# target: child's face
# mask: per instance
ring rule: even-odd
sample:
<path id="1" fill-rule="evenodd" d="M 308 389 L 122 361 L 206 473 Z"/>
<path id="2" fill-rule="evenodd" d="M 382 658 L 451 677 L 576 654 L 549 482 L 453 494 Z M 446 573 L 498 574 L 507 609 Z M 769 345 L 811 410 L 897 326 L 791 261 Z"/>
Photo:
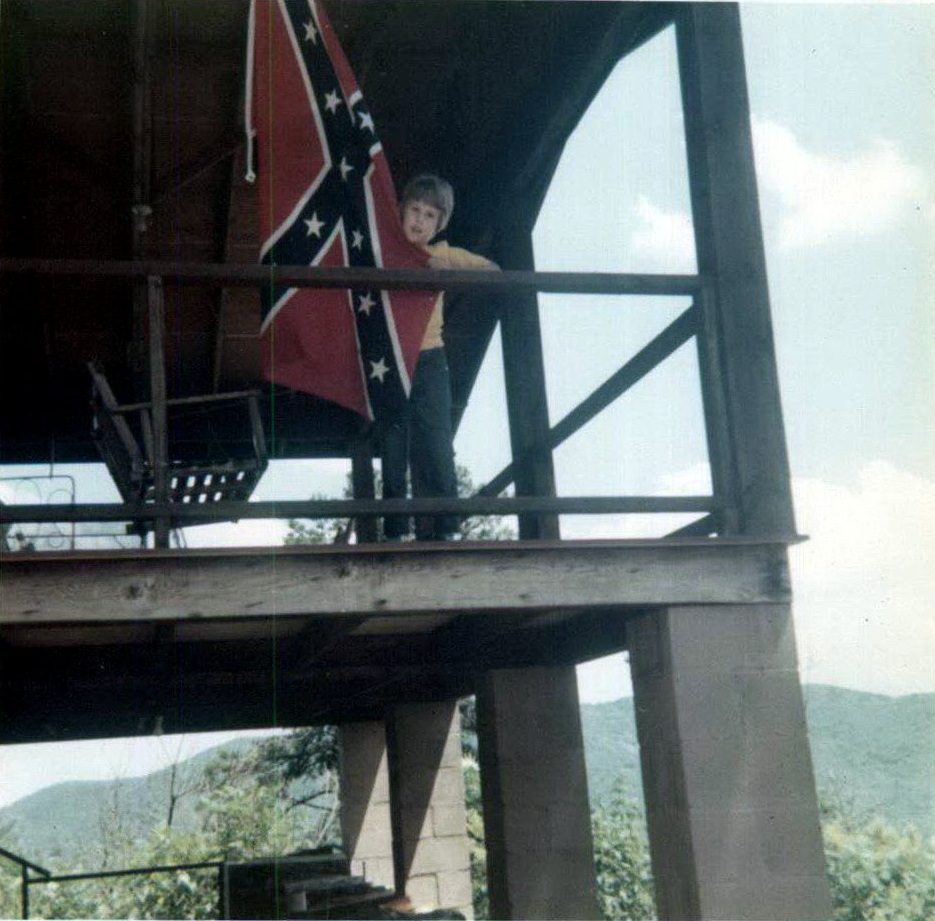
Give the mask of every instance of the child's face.
<path id="1" fill-rule="evenodd" d="M 402 221 L 404 234 L 409 242 L 421 246 L 426 246 L 439 230 L 442 214 L 440 210 L 427 202 L 420 200 L 410 200 L 403 205 L 402 212 Z"/>

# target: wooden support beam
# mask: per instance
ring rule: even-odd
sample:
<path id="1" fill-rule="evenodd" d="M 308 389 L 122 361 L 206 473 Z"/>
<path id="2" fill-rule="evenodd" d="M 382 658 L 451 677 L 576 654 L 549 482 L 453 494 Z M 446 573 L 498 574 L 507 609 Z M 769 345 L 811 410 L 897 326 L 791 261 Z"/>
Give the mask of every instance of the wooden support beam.
<path id="1" fill-rule="evenodd" d="M 696 328 L 696 311 L 692 308 L 682 314 L 554 426 L 550 429 L 544 445 L 537 446 L 537 450 L 553 450 L 569 438 L 614 401 L 641 380 L 691 338 Z M 498 495 L 515 479 L 515 466 L 512 462 L 478 491 L 477 495 Z"/>
<path id="2" fill-rule="evenodd" d="M 222 213 L 218 217 L 218 222 L 219 260 L 226 263 L 230 255 L 231 234 L 234 230 L 230 217 L 234 210 L 240 160 L 236 155 L 236 149 L 231 152 L 231 162 L 228 164 L 223 204 L 219 209 Z M 224 356 L 224 343 L 229 307 L 230 293 L 225 287 L 216 292 L 216 313 L 214 327 L 214 358 L 212 376 L 212 386 L 215 391 L 219 390 Z"/>
<path id="3" fill-rule="evenodd" d="M 373 448 L 370 441 L 359 440 L 354 444 L 351 457 L 352 467 L 352 481 L 353 495 L 355 499 L 375 500 L 375 489 L 373 459 Z M 357 516 L 354 523 L 359 543 L 376 542 L 378 534 L 377 521 L 375 517 Z"/>
<path id="4" fill-rule="evenodd" d="M 501 339 L 511 445 L 517 494 L 523 496 L 555 496 L 555 479 L 551 450 L 546 447 L 549 425 L 544 363 L 537 295 L 533 292 L 514 292 L 507 307 L 501 313 Z M 499 244 L 499 250 L 505 262 L 531 271 L 535 266 L 531 235 L 524 227 L 513 225 L 502 228 Z M 519 537 L 529 539 L 552 539 L 559 537 L 559 521 L 556 515 L 526 515 L 519 518 Z"/>
<path id="5" fill-rule="evenodd" d="M 401 549 L 378 547 L 282 547 L 245 551 L 204 551 L 52 555 L 8 555 L 0 560 L 3 595 L 0 623 L 23 624 L 275 617 L 286 615 L 383 616 L 412 613 L 481 613 L 495 611 L 541 611 L 635 605 L 750 603 L 789 600 L 789 590 L 785 543 L 715 539 L 678 541 L 537 542 L 523 545 L 455 545 L 447 549 L 405 544 Z M 432 591 L 426 591 L 426 571 L 432 572 Z"/>
<path id="6" fill-rule="evenodd" d="M 462 515 L 573 514 L 673 513 L 718 510 L 720 502 L 711 496 L 682 496 L 564 497 L 530 496 L 506 497 L 476 496 L 471 498 L 355 499 L 346 500 L 268 501 L 247 502 L 229 500 L 207 503 L 168 503 L 157 505 L 152 503 L 49 505 L 0 505 L 0 522 L 55 522 L 151 520 L 160 517 L 170 517 L 174 528 L 207 521 L 271 518 L 322 518 L 393 514 L 458 514 Z"/>
<path id="7" fill-rule="evenodd" d="M 717 313 L 717 300 L 712 289 L 707 289 L 699 295 L 697 307 L 699 328 L 696 342 L 710 474 L 714 493 L 724 501 L 724 507 L 716 514 L 713 526 L 718 533 L 728 535 L 740 533 L 741 500 L 738 492 L 739 484 L 734 452 L 731 442 L 731 424 L 728 416 L 726 391 L 723 371 L 724 365 Z M 697 530 L 686 533 L 702 533 Z"/>
<path id="8" fill-rule="evenodd" d="M 0 262 L 0 277 L 7 275 L 77 277 L 83 276 L 140 280 L 153 276 L 171 278 L 173 284 L 195 284 L 257 287 L 270 284 L 318 288 L 370 287 L 386 290 L 518 290 L 565 293 L 654 296 L 692 295 L 703 289 L 705 278 L 694 275 L 510 271 L 480 272 L 467 270 L 389 269 L 362 267 L 331 268 L 316 266 L 268 266 L 255 264 L 177 263 L 152 260 L 145 261 L 3 258 Z"/>
<path id="9" fill-rule="evenodd" d="M 736 477 L 735 493 L 740 503 L 738 528 L 745 534 L 793 534 L 795 529 L 769 304 L 766 267 L 753 153 L 749 103 L 745 77 L 739 8 L 733 3 L 677 3 L 676 36 L 684 110 L 691 199 L 700 273 L 711 280 L 715 299 L 705 309 L 717 312 L 710 320 L 719 338 L 725 410 Z"/>
<path id="10" fill-rule="evenodd" d="M 132 106 L 132 199 L 130 203 L 131 224 L 130 229 L 130 251 L 134 260 L 142 260 L 145 256 L 145 238 L 150 212 L 153 137 L 152 132 L 152 78 L 151 57 L 148 46 L 151 32 L 151 12 L 148 0 L 135 0 L 133 7 L 132 55 L 133 67 Z M 132 339 L 130 345 L 130 363 L 135 394 L 142 399 L 147 390 L 147 352 L 148 310 L 147 289 L 143 284 L 134 285 L 132 297 Z M 137 276 L 138 281 L 148 280 L 146 276 Z"/>
<path id="11" fill-rule="evenodd" d="M 150 400 L 152 407 L 153 465 L 154 503 L 165 506 L 168 502 L 168 431 L 164 336 L 165 332 L 165 307 L 161 277 L 151 277 L 148 282 L 149 340 Z M 156 548 L 167 548 L 169 544 L 169 518 L 157 517 L 154 523 L 154 539 Z"/>
<path id="12" fill-rule="evenodd" d="M 666 535 L 667 538 L 700 537 L 705 537 L 717 533 L 725 533 L 719 529 L 718 521 L 719 516 L 715 514 L 702 516 L 702 517 L 684 526 L 673 531 Z"/>

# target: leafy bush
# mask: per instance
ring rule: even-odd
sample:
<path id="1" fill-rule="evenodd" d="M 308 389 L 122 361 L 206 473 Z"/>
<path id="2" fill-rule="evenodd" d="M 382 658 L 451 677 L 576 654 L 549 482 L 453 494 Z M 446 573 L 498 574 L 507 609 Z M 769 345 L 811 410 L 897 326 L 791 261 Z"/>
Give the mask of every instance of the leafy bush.
<path id="1" fill-rule="evenodd" d="M 592 827 L 598 901 L 604 918 L 622 921 L 641 921 L 655 917 L 654 894 L 646 827 L 640 805 L 625 793 L 622 784 L 618 783 L 608 800 L 592 813 Z"/>
<path id="2" fill-rule="evenodd" d="M 914 827 L 896 828 L 879 818 L 860 816 L 833 797 L 823 805 L 823 828 L 828 876 L 831 888 L 835 921 L 927 921 L 935 916 L 935 848 L 931 839 L 927 843 Z"/>

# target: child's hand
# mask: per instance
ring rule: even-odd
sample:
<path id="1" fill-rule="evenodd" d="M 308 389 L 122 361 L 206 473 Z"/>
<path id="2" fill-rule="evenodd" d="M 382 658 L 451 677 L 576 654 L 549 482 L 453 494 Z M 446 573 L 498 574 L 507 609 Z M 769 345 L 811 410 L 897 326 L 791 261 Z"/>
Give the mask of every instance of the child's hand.
<path id="1" fill-rule="evenodd" d="M 465 270 L 494 270 L 499 271 L 500 267 L 494 262 L 483 257 L 474 257 L 479 261 L 457 266 L 448 256 L 440 255 L 429 255 L 428 267 L 435 269 L 454 269 L 459 268 Z"/>

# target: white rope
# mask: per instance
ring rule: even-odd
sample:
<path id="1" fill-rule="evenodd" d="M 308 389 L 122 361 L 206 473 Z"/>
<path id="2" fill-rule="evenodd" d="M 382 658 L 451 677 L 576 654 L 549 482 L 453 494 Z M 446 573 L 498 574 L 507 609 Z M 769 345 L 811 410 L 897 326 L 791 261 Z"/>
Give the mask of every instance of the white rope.
<path id="1" fill-rule="evenodd" d="M 256 136 L 256 131 L 253 125 L 252 112 L 254 73 L 254 52 L 255 32 L 256 0 L 251 0 L 249 9 L 246 57 L 245 113 L 246 147 L 246 169 L 245 178 L 247 182 L 253 183 L 256 179 L 256 173 L 254 169 L 254 140 Z"/>

